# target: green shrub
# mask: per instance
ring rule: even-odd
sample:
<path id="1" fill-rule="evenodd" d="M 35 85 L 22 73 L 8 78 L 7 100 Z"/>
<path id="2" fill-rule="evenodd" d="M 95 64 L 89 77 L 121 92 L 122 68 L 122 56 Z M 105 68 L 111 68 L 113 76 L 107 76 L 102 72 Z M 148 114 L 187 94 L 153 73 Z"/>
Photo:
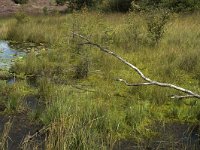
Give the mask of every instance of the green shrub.
<path id="1" fill-rule="evenodd" d="M 18 24 L 20 24 L 27 23 L 30 19 L 28 15 L 26 13 L 22 12 L 19 12 L 15 14 L 15 18 L 16 18 Z"/>
<path id="2" fill-rule="evenodd" d="M 164 31 L 165 26 L 169 19 L 169 14 L 167 11 L 163 11 L 159 12 L 161 11 L 156 12 L 158 11 L 150 13 L 150 16 L 149 14 L 147 18 L 146 21 L 147 19 L 148 35 L 150 40 L 150 44 L 154 46 L 154 45 L 158 44 L 158 43 L 161 39 L 163 37 Z"/>
<path id="3" fill-rule="evenodd" d="M 75 68 L 75 73 L 74 78 L 77 79 L 82 79 L 87 77 L 88 76 L 89 68 L 88 69 L 89 65 L 89 61 L 86 59 L 87 60 L 82 60 Z"/>
<path id="4" fill-rule="evenodd" d="M 44 15 L 48 15 L 48 8 L 47 7 L 43 7 L 43 13 Z"/>
<path id="5" fill-rule="evenodd" d="M 29 0 L 12 0 L 17 4 L 26 4 L 28 1 Z"/>

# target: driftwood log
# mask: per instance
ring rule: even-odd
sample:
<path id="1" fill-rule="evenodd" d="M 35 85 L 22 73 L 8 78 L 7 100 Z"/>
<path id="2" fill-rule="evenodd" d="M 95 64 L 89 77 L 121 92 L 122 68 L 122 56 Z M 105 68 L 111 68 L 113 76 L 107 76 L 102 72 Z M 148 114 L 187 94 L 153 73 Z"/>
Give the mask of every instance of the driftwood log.
<path id="1" fill-rule="evenodd" d="M 200 95 L 194 92 L 176 85 L 171 84 L 169 83 L 165 83 L 156 81 L 149 78 L 145 75 L 143 74 L 141 70 L 134 65 L 129 62 L 123 58 L 112 51 L 106 48 L 105 48 L 97 43 L 93 42 L 88 38 L 87 37 L 77 33 L 73 32 L 73 37 L 78 37 L 84 40 L 86 42 L 79 44 L 82 45 L 91 45 L 96 47 L 100 49 L 99 50 L 108 54 L 111 55 L 119 60 L 123 63 L 130 67 L 131 68 L 139 74 L 139 76 L 146 82 L 141 83 L 137 83 L 131 84 L 133 83 L 128 83 L 126 80 L 122 79 L 118 79 L 118 81 L 123 82 L 125 85 L 130 86 L 155 86 L 166 87 L 174 89 L 181 92 L 185 94 L 186 95 L 175 95 L 170 98 L 174 99 L 191 98 L 195 98 L 200 99 Z"/>

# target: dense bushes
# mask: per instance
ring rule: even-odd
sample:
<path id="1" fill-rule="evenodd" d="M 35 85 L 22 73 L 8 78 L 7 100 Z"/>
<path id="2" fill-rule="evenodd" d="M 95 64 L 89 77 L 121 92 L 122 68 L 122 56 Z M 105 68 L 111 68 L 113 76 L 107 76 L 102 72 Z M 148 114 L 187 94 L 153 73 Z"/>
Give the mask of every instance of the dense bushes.
<path id="1" fill-rule="evenodd" d="M 173 10 L 177 12 L 184 11 L 189 11 L 194 10 L 200 8 L 200 4 L 199 0 L 171 0 L 167 3 L 166 1 L 165 3 L 165 7 L 166 7 Z"/>
<path id="2" fill-rule="evenodd" d="M 61 5 L 67 2 L 70 4 L 71 8 L 76 9 L 80 9 L 84 6 L 91 7 L 97 7 L 105 11 L 113 11 L 126 12 L 135 7 L 135 6 L 141 10 L 147 10 L 151 9 L 160 8 L 169 9 L 176 12 L 188 11 L 192 11 L 200 8 L 200 4 L 199 0 L 56 0 L 56 3 Z M 27 1 L 25 0 L 13 0 L 16 1 Z"/>
<path id="3" fill-rule="evenodd" d="M 125 12 L 129 11 L 133 4 L 136 4 L 143 9 L 158 8 L 162 8 L 169 9 L 176 12 L 189 11 L 191 11 L 196 10 L 200 8 L 200 1 L 198 0 L 99 0 L 101 1 L 93 0 L 67 0 L 74 4 L 76 4 L 79 9 L 84 5 L 89 6 L 102 5 L 104 10 L 108 10 L 115 11 Z"/>
<path id="4" fill-rule="evenodd" d="M 131 2 L 134 0 L 56 0 L 56 3 L 62 5 L 67 2 L 69 3 L 71 8 L 76 9 L 80 9 L 85 6 L 90 7 L 100 6 L 101 9 L 108 11 L 108 10 L 115 11 L 119 11 L 124 12 L 128 11 L 131 7 Z"/>
<path id="5" fill-rule="evenodd" d="M 98 1 L 96 0 L 70 0 L 68 1 L 72 4 L 78 9 L 82 8 L 84 6 L 89 6 L 90 7 L 95 5 Z"/>
<path id="6" fill-rule="evenodd" d="M 176 12 L 186 11 L 190 11 L 195 10 L 200 8 L 200 4 L 199 0 L 139 0 L 141 1 L 137 0 L 134 0 L 134 3 L 138 4 L 142 9 L 157 8 L 164 8 L 172 10 Z"/>
<path id="7" fill-rule="evenodd" d="M 191 11 L 197 10 L 200 9 L 200 1 L 198 0 L 55 0 L 57 4 L 62 5 L 66 3 L 70 3 L 69 4 L 72 9 L 78 9 L 78 10 L 85 6 L 90 7 L 100 8 L 101 10 L 112 11 L 126 12 L 130 10 L 132 7 L 136 7 L 143 10 L 159 8 L 162 8 L 169 9 L 176 12 Z M 28 2 L 28 0 L 13 0 L 15 3 L 20 4 L 24 4 Z"/>
<path id="8" fill-rule="evenodd" d="M 131 7 L 131 4 L 132 0 L 108 0 L 108 4 L 110 5 L 108 5 L 110 10 L 113 11 L 117 11 L 124 12 L 128 11 Z"/>
<path id="9" fill-rule="evenodd" d="M 28 2 L 28 0 L 12 0 L 17 4 L 24 4 Z"/>
<path id="10" fill-rule="evenodd" d="M 59 4 L 63 5 L 64 3 L 68 2 L 72 8 L 73 7 L 75 9 L 80 9 L 84 6 L 88 6 L 89 7 L 94 6 L 95 3 L 96 5 L 98 1 L 96 0 L 56 0 L 56 3 Z"/>

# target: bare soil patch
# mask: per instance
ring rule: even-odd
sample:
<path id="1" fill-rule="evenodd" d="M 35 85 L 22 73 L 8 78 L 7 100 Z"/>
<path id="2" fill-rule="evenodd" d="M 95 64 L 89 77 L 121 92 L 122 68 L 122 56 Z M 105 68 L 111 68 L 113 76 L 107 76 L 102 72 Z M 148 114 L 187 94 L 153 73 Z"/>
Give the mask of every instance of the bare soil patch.
<path id="1" fill-rule="evenodd" d="M 51 13 L 52 12 L 65 12 L 67 9 L 67 4 L 66 4 L 62 6 L 56 4 L 51 2 L 48 0 L 29 0 L 27 4 L 19 5 L 21 4 L 16 4 L 11 0 L 1 0 L 0 3 L 0 16 L 8 16 L 13 15 L 18 12 L 21 11 L 26 12 L 26 13 L 35 15 L 36 14 L 40 14 L 44 13 L 44 8 L 47 12 Z"/>

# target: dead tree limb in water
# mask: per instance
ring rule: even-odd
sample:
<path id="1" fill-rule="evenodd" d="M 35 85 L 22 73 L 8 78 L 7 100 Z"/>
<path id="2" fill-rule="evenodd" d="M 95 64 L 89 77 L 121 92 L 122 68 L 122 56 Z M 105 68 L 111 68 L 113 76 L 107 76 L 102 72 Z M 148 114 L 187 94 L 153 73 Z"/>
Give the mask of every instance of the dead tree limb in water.
<path id="1" fill-rule="evenodd" d="M 73 36 L 76 36 L 86 41 L 80 45 L 91 45 L 96 47 L 100 49 L 101 51 L 113 56 L 114 57 L 121 61 L 121 62 L 125 64 L 131 68 L 138 73 L 141 78 L 146 82 L 142 83 L 136 83 L 132 84 L 127 82 L 126 80 L 122 79 L 118 79 L 118 81 L 123 82 L 125 85 L 130 86 L 150 86 L 154 85 L 155 86 L 166 87 L 174 89 L 178 91 L 180 91 L 186 94 L 187 95 L 175 95 L 170 98 L 174 99 L 191 98 L 196 98 L 200 99 L 200 95 L 193 92 L 187 89 L 182 88 L 182 87 L 167 83 L 164 83 L 152 80 L 144 75 L 141 70 L 134 65 L 127 61 L 123 58 L 112 51 L 108 49 L 103 47 L 97 43 L 93 42 L 86 37 L 82 35 L 77 33 L 73 33 Z"/>

